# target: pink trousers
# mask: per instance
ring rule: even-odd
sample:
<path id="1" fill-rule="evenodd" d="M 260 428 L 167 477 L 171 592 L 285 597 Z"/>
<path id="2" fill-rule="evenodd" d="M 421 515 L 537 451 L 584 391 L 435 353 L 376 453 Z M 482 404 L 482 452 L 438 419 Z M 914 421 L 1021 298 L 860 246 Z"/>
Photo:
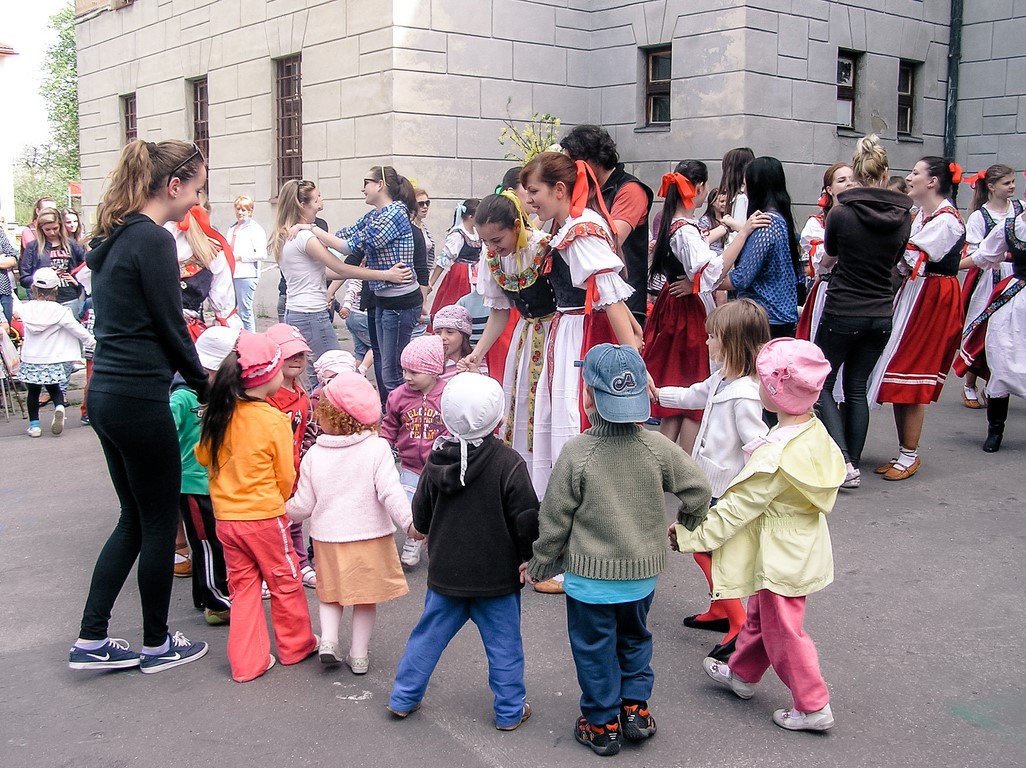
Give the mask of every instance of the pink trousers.
<path id="1" fill-rule="evenodd" d="M 820 671 L 818 655 L 812 640 L 804 631 L 803 626 L 806 598 L 781 596 L 768 590 L 761 590 L 749 598 L 747 606 L 747 618 L 737 638 L 736 649 L 729 662 L 730 669 L 741 679 L 753 684 L 758 683 L 770 666 L 791 692 L 795 709 L 804 713 L 818 711 L 829 702 L 829 693 Z"/>
<path id="2" fill-rule="evenodd" d="M 270 653 L 270 642 L 261 595 L 261 580 L 266 581 L 270 594 L 271 617 L 280 662 L 285 665 L 297 663 L 308 657 L 316 648 L 306 596 L 303 587 L 297 555 L 292 545 L 289 521 L 284 515 L 276 518 L 252 521 L 218 520 L 217 533 L 223 545 L 232 607 L 227 650 L 234 680 L 244 682 L 257 678 L 266 671 Z"/>

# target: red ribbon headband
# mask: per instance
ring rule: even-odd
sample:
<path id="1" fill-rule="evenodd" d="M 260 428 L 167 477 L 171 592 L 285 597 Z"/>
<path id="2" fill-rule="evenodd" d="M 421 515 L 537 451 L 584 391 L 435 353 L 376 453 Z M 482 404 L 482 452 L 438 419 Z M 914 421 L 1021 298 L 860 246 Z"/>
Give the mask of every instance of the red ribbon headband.
<path id="1" fill-rule="evenodd" d="M 952 183 L 957 185 L 961 183 L 963 176 L 962 168 L 956 162 L 951 162 L 949 165 L 949 170 L 952 174 Z"/>
<path id="2" fill-rule="evenodd" d="M 664 174 L 659 192 L 659 197 L 665 197 L 671 186 L 676 186 L 682 199 L 686 205 L 690 203 L 696 195 L 696 191 L 694 186 L 691 181 L 681 174 L 675 172 Z"/>
<path id="3" fill-rule="evenodd" d="M 971 188 L 975 189 L 976 185 L 980 182 L 985 180 L 986 174 L 986 170 L 981 170 L 981 171 L 968 177 L 963 176 L 963 180 L 967 180 Z"/>

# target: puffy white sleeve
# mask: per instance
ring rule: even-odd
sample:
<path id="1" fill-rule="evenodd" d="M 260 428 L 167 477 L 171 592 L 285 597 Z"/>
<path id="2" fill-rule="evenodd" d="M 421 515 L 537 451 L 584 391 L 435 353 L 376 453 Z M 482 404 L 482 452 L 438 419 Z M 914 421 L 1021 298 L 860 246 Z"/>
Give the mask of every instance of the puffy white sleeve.
<path id="1" fill-rule="evenodd" d="M 710 292 L 716 289 L 723 276 L 723 263 L 722 256 L 713 251 L 708 242 L 698 229 L 692 226 L 681 226 L 670 239 L 670 250 L 682 265 L 688 278 L 693 281 L 701 269 L 699 292 Z"/>
<path id="2" fill-rule="evenodd" d="M 236 300 L 231 270 L 224 253 L 219 251 L 212 260 L 209 269 L 212 274 L 212 280 L 207 300 L 220 324 L 235 328 L 242 328 L 242 323 L 236 312 Z"/>
<path id="3" fill-rule="evenodd" d="M 598 307 L 610 305 L 626 299 L 633 293 L 633 289 L 618 275 L 624 265 L 603 237 L 595 236 L 577 236 L 558 252 L 570 266 L 571 280 L 576 288 L 586 288 L 590 279 L 594 278 L 599 298 L 594 306 Z"/>
<path id="4" fill-rule="evenodd" d="M 996 268 L 1005 260 L 1008 249 L 1008 244 L 1005 237 L 1005 226 L 1002 224 L 994 228 L 979 244 L 973 256 L 973 262 L 983 269 L 991 269 Z M 1015 218 L 1014 229 L 1016 237 L 1026 240 L 1026 212 Z"/>
<path id="5" fill-rule="evenodd" d="M 919 249 L 909 249 L 905 251 L 904 259 L 909 268 L 914 268 L 919 258 L 921 252 L 925 252 L 929 261 L 934 262 L 940 261 L 956 244 L 965 231 L 965 227 L 956 216 L 948 214 L 941 214 L 928 221 L 923 228 L 910 237 L 909 243 Z"/>
<path id="6" fill-rule="evenodd" d="M 447 234 L 441 251 L 438 255 L 435 265 L 447 271 L 456 260 L 459 253 L 462 248 L 464 241 L 457 229 L 453 229 Z"/>
<path id="7" fill-rule="evenodd" d="M 824 252 L 824 227 L 817 218 L 813 216 L 808 219 L 801 233 L 800 244 L 803 259 L 810 262 L 817 274 L 821 273 L 819 268 Z"/>
<path id="8" fill-rule="evenodd" d="M 496 282 L 487 263 L 487 254 L 483 250 L 478 269 L 477 292 L 482 296 L 484 305 L 490 309 L 507 310 L 512 307 L 512 303 Z M 507 259 L 500 259 L 503 269 L 507 266 Z"/>

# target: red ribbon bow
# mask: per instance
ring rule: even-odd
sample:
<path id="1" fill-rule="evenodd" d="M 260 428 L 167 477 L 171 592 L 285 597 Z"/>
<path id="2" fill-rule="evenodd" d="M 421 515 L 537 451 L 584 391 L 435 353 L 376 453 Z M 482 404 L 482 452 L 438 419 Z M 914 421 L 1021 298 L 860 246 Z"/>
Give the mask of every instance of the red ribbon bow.
<path id="1" fill-rule="evenodd" d="M 211 226 L 208 212 L 203 206 L 197 205 L 192 207 L 183 219 L 175 225 L 182 232 L 188 231 L 191 218 L 195 218 L 204 234 L 218 245 L 224 252 L 232 273 L 235 271 L 235 259 L 232 247 L 220 233 Z"/>
<path id="2" fill-rule="evenodd" d="M 975 189 L 976 185 L 980 182 L 984 180 L 986 176 L 986 170 L 981 170 L 981 171 L 971 176 L 966 179 L 968 182 L 971 188 Z"/>
<path id="3" fill-rule="evenodd" d="M 819 198 L 817 204 L 820 208 L 824 209 L 828 207 L 830 201 L 829 197 L 825 191 Z"/>
<path id="4" fill-rule="evenodd" d="M 661 186 L 658 193 L 660 197 L 665 197 L 671 186 L 676 186 L 685 206 L 689 205 L 696 195 L 696 191 L 692 182 L 680 173 L 672 172 L 663 175 Z"/>
<path id="5" fill-rule="evenodd" d="M 589 165 L 580 159 L 574 162 L 578 169 L 571 201 L 570 215 L 576 218 L 582 214 L 587 205 L 590 189 L 590 184 L 594 184 L 600 212 L 612 228 L 613 226 L 611 217 L 604 203 L 596 176 Z M 615 231 L 611 234 L 616 235 Z"/>
<path id="6" fill-rule="evenodd" d="M 949 165 L 949 170 L 952 174 L 952 183 L 957 185 L 961 183 L 963 175 L 962 167 L 952 161 Z"/>

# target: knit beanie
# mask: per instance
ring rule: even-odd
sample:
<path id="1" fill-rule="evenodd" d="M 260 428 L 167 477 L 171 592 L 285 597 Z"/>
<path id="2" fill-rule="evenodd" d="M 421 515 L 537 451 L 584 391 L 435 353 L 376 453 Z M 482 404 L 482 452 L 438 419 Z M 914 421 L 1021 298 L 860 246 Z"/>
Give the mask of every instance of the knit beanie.
<path id="1" fill-rule="evenodd" d="M 402 368 L 415 373 L 423 373 L 436 376 L 440 375 L 444 372 L 445 359 L 444 348 L 440 337 L 433 335 L 423 335 L 410 341 L 402 352 L 400 358 Z"/>
<path id="2" fill-rule="evenodd" d="M 356 360 L 351 352 L 340 350 L 327 350 L 313 364 L 315 374 L 319 383 L 322 387 L 335 376 L 344 372 L 354 372 L 357 368 Z"/>
<path id="3" fill-rule="evenodd" d="M 252 389 L 270 381 L 281 368 L 283 363 L 283 358 L 279 346 L 264 333 L 252 333 L 244 330 L 239 332 L 239 337 L 236 346 L 242 373 L 242 384 L 245 389 Z"/>
<path id="4" fill-rule="evenodd" d="M 495 380 L 479 373 L 464 372 L 456 375 L 445 386 L 441 399 L 442 421 L 452 436 L 451 440 L 459 442 L 461 455 L 460 482 L 465 485 L 464 479 L 467 463 L 467 445 L 477 445 L 498 426 L 505 412 L 505 400 L 502 386 Z"/>
<path id="5" fill-rule="evenodd" d="M 811 342 L 792 338 L 778 338 L 770 341 L 761 350 L 756 361 L 756 371 L 762 385 L 772 402 L 781 412 L 792 415 L 800 415 L 809 411 L 818 399 L 824 383 L 831 369 L 820 348 Z"/>
<path id="6" fill-rule="evenodd" d="M 432 317 L 432 326 L 436 331 L 441 328 L 446 328 L 453 329 L 467 336 L 471 336 L 473 331 L 471 314 L 464 307 L 457 305 L 449 305 L 438 310 Z"/>
<path id="7" fill-rule="evenodd" d="M 195 345 L 201 364 L 205 370 L 215 371 L 219 369 L 224 360 L 235 347 L 241 331 L 224 326 L 215 325 L 204 330 L 196 340 Z"/>
<path id="8" fill-rule="evenodd" d="M 381 401 L 376 391 L 366 378 L 353 371 L 343 371 L 339 373 L 324 386 L 323 395 L 332 406 L 348 414 L 359 423 L 365 425 L 372 425 L 377 423 L 381 416 Z"/>

